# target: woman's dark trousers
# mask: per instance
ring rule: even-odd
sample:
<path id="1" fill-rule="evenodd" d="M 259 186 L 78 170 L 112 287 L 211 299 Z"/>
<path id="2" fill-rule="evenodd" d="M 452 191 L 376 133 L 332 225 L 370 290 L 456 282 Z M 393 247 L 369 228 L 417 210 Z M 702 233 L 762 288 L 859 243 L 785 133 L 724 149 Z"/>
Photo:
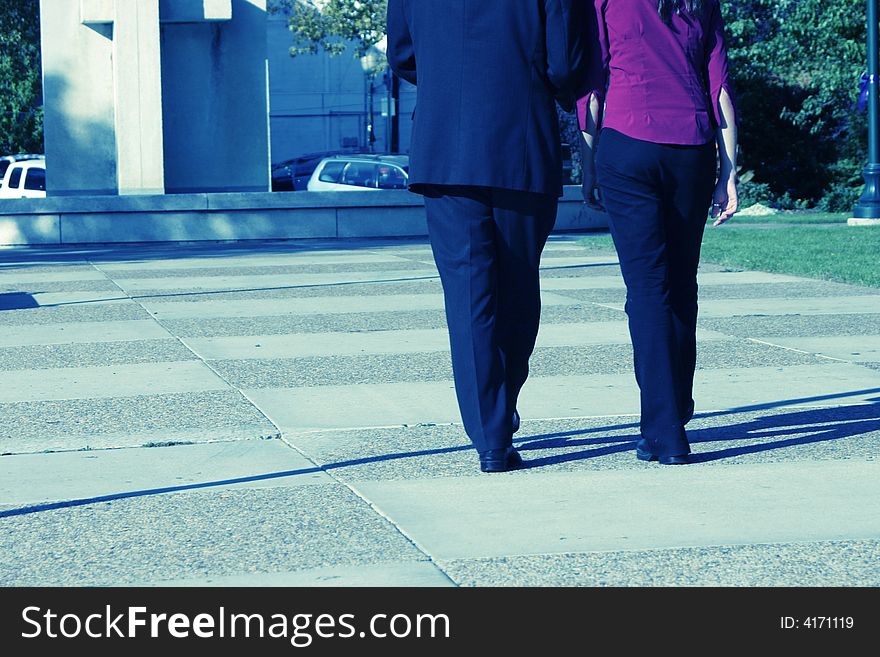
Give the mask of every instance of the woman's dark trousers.
<path id="1" fill-rule="evenodd" d="M 690 450 L 684 427 L 693 412 L 693 383 L 696 361 L 697 273 L 701 243 L 714 186 L 716 166 L 714 143 L 697 146 L 666 145 L 634 139 L 614 130 L 603 129 L 597 154 L 597 183 L 609 216 L 610 226 L 627 292 L 625 309 L 628 316 L 634 356 L 634 367 L 641 398 L 641 440 L 638 447 L 659 456 L 688 454 Z"/>

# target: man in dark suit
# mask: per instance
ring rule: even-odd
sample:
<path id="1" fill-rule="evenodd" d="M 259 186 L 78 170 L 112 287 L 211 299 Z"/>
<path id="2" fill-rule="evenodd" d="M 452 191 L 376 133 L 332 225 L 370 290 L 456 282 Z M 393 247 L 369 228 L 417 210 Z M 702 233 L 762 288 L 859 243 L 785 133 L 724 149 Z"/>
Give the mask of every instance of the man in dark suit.
<path id="1" fill-rule="evenodd" d="M 588 55 L 583 50 L 584 0 L 388 0 L 388 61 L 395 73 L 418 87 L 410 157 L 410 189 L 424 196 L 431 244 L 443 286 L 456 391 L 465 430 L 480 454 L 481 469 L 486 472 L 504 471 L 523 464 L 512 444 L 512 435 L 520 426 L 515 402 L 528 374 L 528 362 L 537 336 L 540 311 L 539 264 L 541 253 L 555 221 L 562 182 L 560 139 L 555 100 L 570 111 L 585 82 Z"/>

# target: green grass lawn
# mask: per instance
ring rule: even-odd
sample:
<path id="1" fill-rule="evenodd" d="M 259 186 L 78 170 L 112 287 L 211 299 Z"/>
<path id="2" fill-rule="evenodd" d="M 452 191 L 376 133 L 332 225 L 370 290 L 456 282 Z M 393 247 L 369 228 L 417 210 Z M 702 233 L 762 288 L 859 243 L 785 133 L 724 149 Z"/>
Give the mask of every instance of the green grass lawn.
<path id="1" fill-rule="evenodd" d="M 789 225 L 769 228 L 755 226 L 740 221 L 735 217 L 729 224 L 716 228 L 707 226 L 702 249 L 702 261 L 738 268 L 788 274 L 876 287 L 880 287 L 880 227 L 850 227 L 845 224 L 816 226 L 793 222 Z M 581 243 L 589 250 L 606 251 L 614 246 L 608 233 L 598 233 L 584 238 Z"/>
<path id="2" fill-rule="evenodd" d="M 835 213 L 808 211 L 791 211 L 789 212 L 780 212 L 774 215 L 764 216 L 744 216 L 736 215 L 733 221 L 739 224 L 770 224 L 774 225 L 783 224 L 845 224 L 851 213 Z"/>

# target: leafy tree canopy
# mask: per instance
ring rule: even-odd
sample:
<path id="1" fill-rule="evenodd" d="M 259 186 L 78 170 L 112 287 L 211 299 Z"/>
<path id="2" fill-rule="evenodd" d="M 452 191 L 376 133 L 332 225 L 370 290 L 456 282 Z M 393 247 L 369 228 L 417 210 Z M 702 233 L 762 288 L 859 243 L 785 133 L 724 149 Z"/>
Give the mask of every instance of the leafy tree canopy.
<path id="1" fill-rule="evenodd" d="M 832 188 L 843 188 L 844 206 L 858 194 L 859 172 L 865 160 L 866 126 L 865 116 L 855 109 L 860 77 L 866 66 L 866 0 L 721 0 L 727 26 L 731 67 L 739 102 L 743 167 L 754 172 L 755 180 L 768 186 L 774 195 L 811 202 L 818 200 Z"/>
<path id="2" fill-rule="evenodd" d="M 0 5 L 0 155 L 22 152 L 43 152 L 42 116 L 42 93 L 40 55 L 39 0 L 1 0 Z"/>
<path id="3" fill-rule="evenodd" d="M 291 55 L 314 54 L 323 50 L 334 56 L 344 53 L 352 45 L 355 58 L 361 58 L 374 46 L 385 39 L 387 0 L 275 0 L 270 11 L 287 15 L 290 29 L 293 34 L 293 45 L 290 50 Z"/>

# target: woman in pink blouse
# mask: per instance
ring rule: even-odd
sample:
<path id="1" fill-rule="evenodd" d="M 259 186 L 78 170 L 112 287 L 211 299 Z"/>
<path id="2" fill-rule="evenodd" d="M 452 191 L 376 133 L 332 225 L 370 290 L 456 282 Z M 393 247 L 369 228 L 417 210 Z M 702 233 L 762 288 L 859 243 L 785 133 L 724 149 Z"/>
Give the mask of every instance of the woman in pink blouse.
<path id="1" fill-rule="evenodd" d="M 596 57 L 589 94 L 578 102 L 579 123 L 586 144 L 584 170 L 586 188 L 595 179 L 606 210 L 627 290 L 626 310 L 633 345 L 635 373 L 641 393 L 641 436 L 636 453 L 639 459 L 686 465 L 690 448 L 684 427 L 694 413 L 693 382 L 696 358 L 697 273 L 703 231 L 710 211 L 717 227 L 737 212 L 736 167 L 736 121 L 719 0 L 594 0 L 588 28 Z"/>

